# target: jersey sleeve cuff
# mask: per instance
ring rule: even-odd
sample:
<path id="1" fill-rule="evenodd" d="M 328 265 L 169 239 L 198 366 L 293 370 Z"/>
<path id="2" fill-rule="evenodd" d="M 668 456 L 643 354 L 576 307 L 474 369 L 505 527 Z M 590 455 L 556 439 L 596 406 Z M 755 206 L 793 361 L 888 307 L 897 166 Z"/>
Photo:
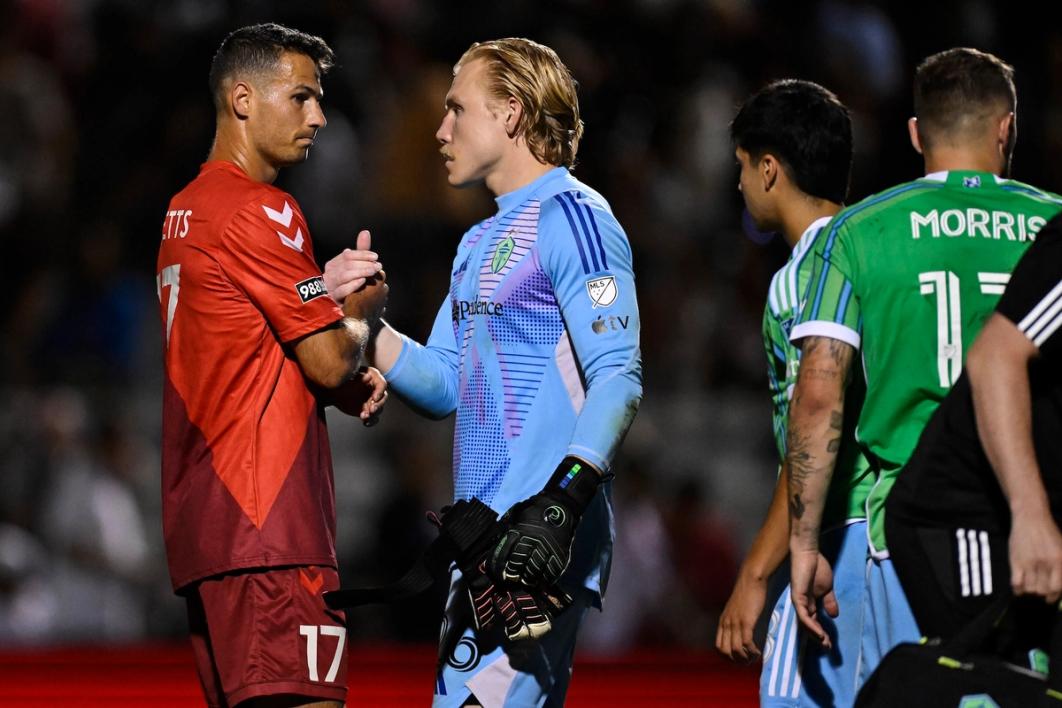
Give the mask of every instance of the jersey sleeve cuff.
<path id="1" fill-rule="evenodd" d="M 405 366 L 409 359 L 410 340 L 406 335 L 399 333 L 399 336 L 402 340 L 402 348 L 394 364 L 386 371 L 381 372 L 385 380 L 388 384 L 392 384 L 400 377 Z"/>
<path id="2" fill-rule="evenodd" d="M 572 456 L 580 458 L 591 464 L 604 474 L 609 472 L 610 466 L 609 461 L 597 451 L 587 447 L 573 443 L 569 446 L 566 454 Z"/>
<path id="3" fill-rule="evenodd" d="M 333 325 L 344 319 L 343 312 L 336 307 L 334 310 L 324 309 L 316 316 L 302 321 L 286 328 L 276 330 L 281 342 L 289 343 Z"/>
<path id="4" fill-rule="evenodd" d="M 801 339 L 811 336 L 819 336 L 837 340 L 847 343 L 856 349 L 860 349 L 861 337 L 859 333 L 844 325 L 828 321 L 809 321 L 797 325 L 791 330 L 789 341 L 795 344 Z"/>

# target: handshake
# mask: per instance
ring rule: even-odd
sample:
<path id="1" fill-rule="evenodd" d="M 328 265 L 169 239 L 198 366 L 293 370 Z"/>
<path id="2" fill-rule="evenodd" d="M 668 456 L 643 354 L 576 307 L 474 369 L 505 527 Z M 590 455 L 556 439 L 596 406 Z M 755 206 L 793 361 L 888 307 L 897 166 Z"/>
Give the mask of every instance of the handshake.
<path id="1" fill-rule="evenodd" d="M 566 457 L 542 491 L 511 507 L 499 520 L 495 512 L 476 498 L 461 500 L 443 509 L 440 515 L 428 514 L 439 530 L 439 538 L 429 547 L 421 561 L 397 582 L 382 588 L 339 590 L 325 594 L 325 601 L 335 609 L 374 602 L 394 602 L 425 591 L 455 563 L 460 570 L 470 602 L 476 631 L 486 631 L 500 621 L 509 640 L 515 641 L 540 638 L 550 630 L 553 618 L 570 606 L 573 599 L 558 586 L 558 580 L 569 564 L 575 529 L 603 478 L 595 470 L 577 458 Z"/>

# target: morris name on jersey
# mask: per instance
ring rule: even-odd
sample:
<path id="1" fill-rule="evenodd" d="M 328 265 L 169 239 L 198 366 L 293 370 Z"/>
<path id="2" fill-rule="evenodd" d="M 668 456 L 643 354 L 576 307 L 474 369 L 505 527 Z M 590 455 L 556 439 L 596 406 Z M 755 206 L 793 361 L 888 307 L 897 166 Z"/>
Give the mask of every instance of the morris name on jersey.
<path id="1" fill-rule="evenodd" d="M 934 209 L 926 213 L 910 212 L 910 218 L 912 239 L 918 239 L 927 234 L 933 238 L 967 236 L 999 240 L 1022 241 L 1032 240 L 1047 221 L 1043 216 L 995 210 L 991 211 L 975 208 L 958 209 L 954 208 L 941 211 Z"/>

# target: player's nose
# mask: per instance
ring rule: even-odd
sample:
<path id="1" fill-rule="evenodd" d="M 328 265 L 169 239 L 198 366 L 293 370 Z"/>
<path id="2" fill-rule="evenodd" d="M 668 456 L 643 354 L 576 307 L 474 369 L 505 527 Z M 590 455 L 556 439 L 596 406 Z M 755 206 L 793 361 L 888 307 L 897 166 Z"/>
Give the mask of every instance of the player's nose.
<path id="1" fill-rule="evenodd" d="M 308 126 L 316 130 L 325 127 L 327 124 L 327 120 L 324 114 L 323 110 L 318 102 L 314 101 L 308 117 Z"/>
<path id="2" fill-rule="evenodd" d="M 452 121 L 449 111 L 444 117 L 439 127 L 436 132 L 435 136 L 438 141 L 443 144 L 447 144 L 451 141 L 452 131 Z"/>

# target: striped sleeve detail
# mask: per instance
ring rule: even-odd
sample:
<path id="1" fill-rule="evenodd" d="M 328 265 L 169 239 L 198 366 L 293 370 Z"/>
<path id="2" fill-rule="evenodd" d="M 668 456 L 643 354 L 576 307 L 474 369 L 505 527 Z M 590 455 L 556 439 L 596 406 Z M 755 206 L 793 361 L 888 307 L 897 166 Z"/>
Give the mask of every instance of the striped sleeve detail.
<path id="1" fill-rule="evenodd" d="M 571 233 L 575 241 L 581 261 L 585 275 L 591 273 L 583 243 L 582 235 L 577 227 L 571 211 L 565 202 L 562 195 L 558 195 L 553 198 L 560 206 L 563 211 L 571 229 Z"/>
<path id="2" fill-rule="evenodd" d="M 1043 343 L 1062 325 L 1062 280 L 1018 323 L 1019 329 L 1038 347 L 1042 347 Z"/>
<path id="3" fill-rule="evenodd" d="M 574 230 L 578 224 L 579 234 L 584 240 L 592 264 L 595 271 L 605 270 L 609 267 L 600 231 L 592 210 L 584 201 L 585 197 L 581 193 L 568 191 L 558 195 L 554 198 L 561 201 L 562 205 L 566 204 L 566 214 L 575 215 L 568 218 Z"/>
<path id="4" fill-rule="evenodd" d="M 598 225 L 592 209 L 584 202 L 577 200 L 579 205 L 585 214 L 593 232 L 595 242 L 601 259 L 602 269 L 606 270 L 609 268 L 606 255 Z M 586 198 L 580 192 L 579 194 L 580 200 Z"/>
<path id="5" fill-rule="evenodd" d="M 1018 193 L 1035 198 L 1048 203 L 1062 205 L 1062 197 L 1030 187 L 1012 183 L 1001 185 L 1001 190 L 1013 193 Z"/>

